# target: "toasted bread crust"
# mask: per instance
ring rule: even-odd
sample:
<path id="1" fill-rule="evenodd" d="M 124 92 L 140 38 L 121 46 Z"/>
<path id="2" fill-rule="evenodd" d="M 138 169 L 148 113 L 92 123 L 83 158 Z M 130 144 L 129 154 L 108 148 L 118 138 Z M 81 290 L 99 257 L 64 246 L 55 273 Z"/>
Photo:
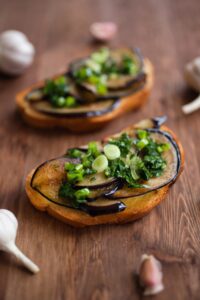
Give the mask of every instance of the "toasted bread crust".
<path id="1" fill-rule="evenodd" d="M 62 127 L 74 132 L 82 132 L 93 131 L 100 128 L 104 126 L 111 121 L 121 115 L 127 112 L 135 109 L 141 106 L 145 103 L 148 98 L 152 88 L 154 79 L 153 71 L 153 67 L 150 61 L 147 58 L 145 61 L 145 67 L 147 74 L 147 79 L 144 87 L 140 90 L 132 94 L 122 98 L 118 107 L 111 111 L 100 116 L 91 117 L 69 118 L 58 118 L 40 113 L 31 108 L 27 101 L 25 101 L 25 96 L 34 88 L 41 86 L 45 82 L 43 81 L 32 86 L 28 88 L 17 94 L 16 98 L 16 102 L 24 120 L 31 125 L 42 128 Z"/>
<path id="2" fill-rule="evenodd" d="M 31 202 L 38 210 L 45 211 L 49 214 L 66 223 L 73 226 L 78 227 L 82 227 L 94 225 L 105 224 L 121 224 L 130 222 L 140 218 L 146 215 L 156 206 L 162 201 L 166 198 L 167 193 L 169 189 L 169 186 L 165 186 L 158 190 L 150 192 L 147 194 L 140 196 L 123 200 L 127 207 L 124 211 L 117 213 L 93 217 L 86 213 L 78 210 L 61 206 L 58 205 L 49 201 L 30 186 L 31 180 L 34 170 L 32 170 L 26 179 L 26 192 Z M 178 175 L 182 172 L 184 164 L 184 154 L 182 146 L 173 132 L 165 126 L 162 126 L 161 129 L 166 131 L 170 133 L 176 142 L 179 148 L 181 157 L 181 162 L 180 171 Z M 135 126 L 131 126 L 125 129 L 128 130 L 132 129 Z"/>

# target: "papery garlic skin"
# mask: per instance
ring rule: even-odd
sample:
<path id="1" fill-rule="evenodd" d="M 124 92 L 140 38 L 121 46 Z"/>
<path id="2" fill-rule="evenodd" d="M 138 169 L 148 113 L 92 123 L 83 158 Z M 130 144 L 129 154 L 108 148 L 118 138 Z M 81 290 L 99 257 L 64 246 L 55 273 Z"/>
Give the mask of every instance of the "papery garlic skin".
<path id="1" fill-rule="evenodd" d="M 39 272 L 39 267 L 35 264 L 19 250 L 15 244 L 15 242 L 18 226 L 18 222 L 16 218 L 12 212 L 8 210 L 4 209 L 0 209 L 0 250 L 2 250 L 12 254 L 27 268 L 33 273 L 35 273 Z"/>
<path id="2" fill-rule="evenodd" d="M 15 30 L 9 30 L 0 34 L 0 70 L 8 74 L 13 75 L 18 75 L 23 73 L 27 67 L 28 67 L 32 64 L 34 57 L 35 51 L 34 47 L 23 33 Z"/>
<path id="3" fill-rule="evenodd" d="M 143 293 L 145 296 L 158 294 L 159 293 L 164 289 L 164 286 L 162 280 L 163 276 L 162 272 L 162 268 L 160 262 L 153 256 L 144 254 L 141 259 L 140 271 L 139 272 L 140 283 L 143 288 L 144 286 L 144 293 Z"/>

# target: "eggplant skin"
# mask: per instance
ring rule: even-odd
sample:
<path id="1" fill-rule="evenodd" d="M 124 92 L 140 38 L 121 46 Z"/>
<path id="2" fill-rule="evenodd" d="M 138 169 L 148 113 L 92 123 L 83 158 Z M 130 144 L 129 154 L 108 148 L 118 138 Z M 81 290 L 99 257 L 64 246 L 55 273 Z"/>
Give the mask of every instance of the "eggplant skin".
<path id="1" fill-rule="evenodd" d="M 159 128 L 166 122 L 167 118 L 167 116 L 166 115 L 162 115 L 164 116 L 155 117 L 151 119 L 153 123 L 153 127 L 158 129 Z"/>
<path id="2" fill-rule="evenodd" d="M 126 209 L 126 205 L 122 202 L 115 202 L 117 203 L 112 203 L 108 205 L 96 205 L 96 206 L 88 204 L 82 204 L 80 208 L 80 209 L 84 211 L 90 215 L 93 216 L 104 215 L 109 214 L 118 213 Z"/>
<path id="3" fill-rule="evenodd" d="M 159 133 L 164 135 L 170 142 L 174 147 L 176 149 L 177 159 L 177 168 L 176 173 L 174 177 L 170 183 L 173 183 L 176 179 L 180 171 L 181 165 L 181 155 L 180 150 L 178 146 L 178 145 L 175 140 L 170 133 L 167 132 L 159 129 L 157 128 L 151 128 L 146 130 L 151 133 Z"/>

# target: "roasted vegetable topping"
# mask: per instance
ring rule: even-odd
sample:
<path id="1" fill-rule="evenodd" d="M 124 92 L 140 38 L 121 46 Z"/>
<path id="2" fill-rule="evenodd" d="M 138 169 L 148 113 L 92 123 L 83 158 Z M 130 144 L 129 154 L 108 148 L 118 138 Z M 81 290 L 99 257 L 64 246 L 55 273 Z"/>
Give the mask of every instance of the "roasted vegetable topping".
<path id="1" fill-rule="evenodd" d="M 53 79 L 48 80 L 40 87 L 27 93 L 26 98 L 36 111 L 49 115 L 62 118 L 69 117 L 74 118 L 99 116 L 107 113 L 115 109 L 121 102 L 121 98 L 127 95 L 134 93 L 143 87 L 146 79 L 146 75 L 142 57 L 138 49 L 121 48 L 112 50 L 107 48 L 103 48 L 98 51 L 92 53 L 89 57 L 81 59 L 71 63 L 66 74 Z"/>
<path id="2" fill-rule="evenodd" d="M 96 182 L 95 174 L 101 173 L 105 180 L 111 178 L 118 179 L 121 183 L 121 188 L 124 183 L 127 187 L 134 188 L 145 188 L 145 181 L 146 181 L 154 177 L 158 177 L 162 175 L 166 167 L 167 163 L 162 154 L 170 149 L 170 143 L 161 143 L 155 140 L 151 137 L 151 133 L 146 130 L 140 130 L 139 128 L 134 136 L 132 134 L 124 133 L 117 137 L 109 140 L 100 152 L 98 144 L 94 142 L 89 143 L 87 150 L 75 149 L 70 149 L 67 154 L 71 158 L 78 158 L 81 162 L 76 164 L 69 162 L 65 162 L 66 180 L 62 185 L 59 192 L 60 196 L 64 198 L 70 198 L 73 202 L 74 206 L 77 207 L 82 203 L 86 203 L 90 194 L 90 188 L 82 186 L 80 190 L 81 182 L 83 181 L 89 176 L 90 180 Z M 96 184 L 98 187 L 98 182 Z"/>
<path id="3" fill-rule="evenodd" d="M 137 130 L 136 135 L 134 139 L 130 137 L 127 133 L 122 134 L 118 139 L 112 139 L 109 143 L 113 144 L 118 146 L 121 152 L 121 158 L 118 159 L 118 163 L 115 161 L 109 164 L 110 169 L 107 170 L 107 176 L 110 172 L 112 176 L 117 177 L 121 176 L 122 178 L 125 177 L 128 184 L 135 185 L 134 181 L 131 183 L 132 179 L 137 180 L 147 180 L 152 177 L 161 175 L 166 166 L 166 162 L 162 156 L 162 152 L 169 150 L 170 145 L 167 143 L 159 143 L 153 140 L 150 135 L 148 131 L 144 130 Z M 130 182 L 130 173 L 127 169 L 127 166 L 130 166 L 131 173 L 134 174 Z M 121 171 L 118 169 L 121 168 Z"/>
<path id="4" fill-rule="evenodd" d="M 73 107 L 77 105 L 77 102 L 75 98 L 69 95 L 70 89 L 70 87 L 66 77 L 64 76 L 62 76 L 58 78 L 53 80 L 47 80 L 43 89 L 44 96 L 48 99 L 53 107 L 58 108 L 69 107 L 67 108 Z"/>
<path id="5" fill-rule="evenodd" d="M 76 208 L 80 203 L 84 203 L 88 197 L 90 193 L 91 192 L 87 189 L 79 189 L 78 191 L 76 187 L 75 189 L 75 185 L 80 182 L 88 175 L 95 174 L 97 171 L 92 167 L 93 163 L 98 156 L 99 158 L 100 152 L 98 148 L 97 143 L 93 142 L 92 142 L 88 144 L 88 148 L 86 152 L 76 149 L 70 149 L 67 154 L 68 155 L 72 158 L 77 158 L 81 159 L 79 164 L 74 164 L 69 162 L 65 163 L 66 178 L 66 182 L 64 182 L 60 189 L 59 194 L 60 196 L 66 198 L 70 198 L 73 202 L 73 204 Z"/>
<path id="6" fill-rule="evenodd" d="M 112 52 L 107 48 L 103 48 L 96 52 L 92 53 L 89 58 L 84 60 L 79 66 L 78 68 L 73 71 L 73 76 L 77 83 L 87 82 L 86 83 L 94 85 L 97 93 L 104 96 L 107 92 L 108 88 L 107 84 L 109 80 L 116 79 L 121 76 L 128 75 L 135 76 L 139 72 L 139 68 L 136 62 L 132 56 L 127 54 L 122 54 L 120 59 L 116 59 L 116 58 L 112 56 Z"/>

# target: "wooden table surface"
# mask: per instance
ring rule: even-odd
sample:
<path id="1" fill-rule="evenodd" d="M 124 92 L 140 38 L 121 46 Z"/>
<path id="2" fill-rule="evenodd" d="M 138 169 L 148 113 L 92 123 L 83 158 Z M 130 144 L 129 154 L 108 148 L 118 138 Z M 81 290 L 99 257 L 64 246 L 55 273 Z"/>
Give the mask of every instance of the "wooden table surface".
<path id="1" fill-rule="evenodd" d="M 19 231 L 17 237 L 17 245 L 41 267 L 41 272 L 34 276 L 18 265 L 15 259 L 5 253 L 0 253 L 0 299 L 14 300 L 47 300 L 114 300 L 143 299 L 137 284 L 137 274 L 141 253 L 154 253 L 163 263 L 165 291 L 158 295 L 155 299 L 200 299 L 200 177 L 199 173 L 200 159 L 199 151 L 200 143 L 200 111 L 187 116 L 182 115 L 181 106 L 197 95 L 187 88 L 182 75 L 184 64 L 199 55 L 200 35 L 199 0 L 168 0 L 164 1 L 154 0 L 133 1 L 129 0 L 97 0 L 61 1 L 45 0 L 22 0 L 10 1 L 0 0 L 0 30 L 15 29 L 24 31 L 36 47 L 36 55 L 34 64 L 23 76 L 15 78 L 0 76 L 0 207 L 12 210 L 19 220 Z M 168 114 L 168 124 L 177 134 L 185 147 L 186 161 L 184 173 L 170 191 L 168 198 L 147 216 L 137 222 L 121 226 L 101 226 L 82 229 L 72 228 L 33 208 L 25 195 L 24 186 L 25 177 L 30 170 L 45 160 L 63 153 L 68 146 L 76 146 L 118 131 L 124 127 L 143 118 L 163 114 Z M 112 45 L 132 45 L 139 46 L 145 55 L 151 59 L 155 67 L 155 85 L 148 103 L 140 110 L 119 118 L 102 130 L 93 134 L 74 135 L 62 130 L 45 131 L 28 127 L 16 112 L 15 101 L 15 93 L 38 80 L 52 75 L 56 72 L 64 69 L 69 61 L 90 51 L 96 47 L 91 42 L 88 31 L 90 24 L 97 20 L 114 20 L 119 26 L 119 35 Z"/>

